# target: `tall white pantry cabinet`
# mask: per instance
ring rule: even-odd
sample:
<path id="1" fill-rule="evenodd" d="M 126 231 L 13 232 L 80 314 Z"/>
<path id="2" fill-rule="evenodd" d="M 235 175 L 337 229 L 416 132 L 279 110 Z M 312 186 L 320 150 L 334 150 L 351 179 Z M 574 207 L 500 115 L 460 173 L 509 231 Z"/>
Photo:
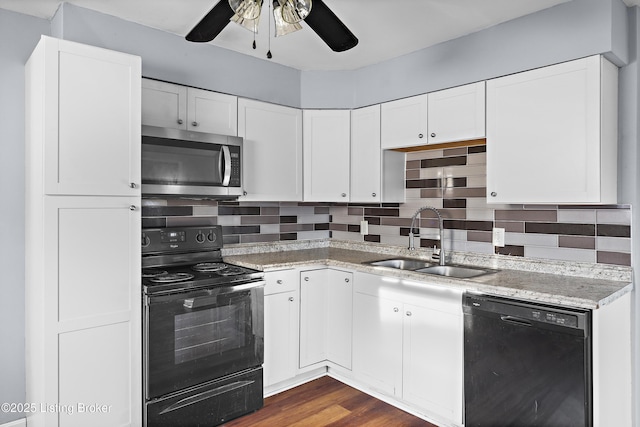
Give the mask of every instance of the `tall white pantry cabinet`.
<path id="1" fill-rule="evenodd" d="M 140 137 L 141 61 L 139 57 L 43 36 L 26 65 L 26 370 L 27 402 L 32 405 L 26 415 L 29 427 L 141 426 L 141 307 L 139 239 L 140 233 Z"/>

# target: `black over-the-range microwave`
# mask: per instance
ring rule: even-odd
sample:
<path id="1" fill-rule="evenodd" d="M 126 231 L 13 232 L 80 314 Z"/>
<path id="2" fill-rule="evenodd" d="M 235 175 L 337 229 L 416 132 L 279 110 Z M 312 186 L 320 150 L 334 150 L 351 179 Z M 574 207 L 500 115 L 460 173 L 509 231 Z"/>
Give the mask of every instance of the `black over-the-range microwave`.
<path id="1" fill-rule="evenodd" d="M 169 196 L 223 199 L 236 198 L 243 194 L 242 181 L 242 138 L 230 136 L 150 126 L 142 126 L 142 163 L 141 168 L 143 196 Z"/>

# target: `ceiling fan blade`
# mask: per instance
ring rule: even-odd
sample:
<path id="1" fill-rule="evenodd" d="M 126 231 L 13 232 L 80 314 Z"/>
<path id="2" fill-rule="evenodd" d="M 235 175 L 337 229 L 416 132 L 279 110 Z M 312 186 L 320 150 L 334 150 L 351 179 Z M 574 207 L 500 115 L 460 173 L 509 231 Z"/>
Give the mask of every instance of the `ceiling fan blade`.
<path id="1" fill-rule="evenodd" d="M 355 36 L 345 25 L 326 5 L 322 0 L 313 0 L 313 5 L 309 14 L 304 20 L 333 51 L 340 52 L 348 50 L 354 47 L 358 44 L 358 40 Z"/>
<path id="2" fill-rule="evenodd" d="M 186 36 L 186 40 L 193 42 L 208 42 L 214 39 L 226 26 L 229 22 L 229 20 L 234 14 L 234 12 L 229 4 L 228 0 L 220 0 L 201 20 Z"/>

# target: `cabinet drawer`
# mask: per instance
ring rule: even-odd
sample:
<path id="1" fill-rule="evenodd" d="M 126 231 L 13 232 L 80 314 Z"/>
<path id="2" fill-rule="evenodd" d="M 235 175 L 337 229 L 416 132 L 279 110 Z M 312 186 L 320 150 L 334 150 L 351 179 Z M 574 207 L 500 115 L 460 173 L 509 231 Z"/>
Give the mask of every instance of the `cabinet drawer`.
<path id="1" fill-rule="evenodd" d="M 298 289 L 299 279 L 298 271 L 294 269 L 290 269 L 286 270 L 282 270 L 265 273 L 266 282 L 265 291 L 265 295 L 275 294 L 283 292 L 294 291 Z"/>

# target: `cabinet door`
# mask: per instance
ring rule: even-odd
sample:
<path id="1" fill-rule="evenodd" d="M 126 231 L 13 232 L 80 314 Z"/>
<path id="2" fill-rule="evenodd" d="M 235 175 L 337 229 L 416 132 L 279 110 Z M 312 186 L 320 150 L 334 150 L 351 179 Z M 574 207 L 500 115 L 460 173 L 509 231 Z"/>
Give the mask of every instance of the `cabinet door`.
<path id="1" fill-rule="evenodd" d="M 327 359 L 326 352 L 327 330 L 326 320 L 327 304 L 327 293 L 326 289 L 327 277 L 327 269 L 324 268 L 316 270 L 302 271 L 300 285 L 300 355 L 299 366 L 302 368 L 323 361 Z"/>
<path id="2" fill-rule="evenodd" d="M 187 112 L 188 116 L 187 129 L 200 132 L 234 136 L 237 136 L 237 98 L 238 97 L 205 90 L 192 88 L 188 88 L 187 93 Z"/>
<path id="3" fill-rule="evenodd" d="M 329 269 L 327 281 L 327 311 L 326 315 L 327 329 L 327 359 L 332 362 L 351 370 L 352 362 L 352 343 L 353 287 L 353 274 L 337 270 Z"/>
<path id="4" fill-rule="evenodd" d="M 485 81 L 475 83 L 435 92 L 428 94 L 428 116 L 429 136 L 428 140 L 430 144 L 478 139 L 485 137 Z"/>
<path id="5" fill-rule="evenodd" d="M 381 158 L 380 135 L 380 105 L 353 110 L 351 112 L 351 187 L 350 202 L 372 203 L 381 201 Z"/>
<path id="6" fill-rule="evenodd" d="M 145 125 L 186 130 L 187 126 L 187 87 L 179 85 L 147 79 L 142 79 L 142 124 Z"/>
<path id="7" fill-rule="evenodd" d="M 241 200 L 262 201 L 302 201 L 303 197 L 302 172 L 302 110 L 244 99 L 239 99 L 238 104 L 238 136 L 243 137 L 244 170 L 243 185 L 246 194 Z"/>
<path id="8" fill-rule="evenodd" d="M 353 372 L 358 378 L 376 390 L 391 396 L 401 397 L 402 371 L 402 304 L 396 301 L 357 292 L 354 294 L 353 309 Z"/>
<path id="9" fill-rule="evenodd" d="M 303 114 L 304 172 L 304 200 L 320 202 L 349 202 L 350 136 L 350 110 L 305 110 Z"/>
<path id="10" fill-rule="evenodd" d="M 427 133 L 427 95 L 421 95 L 384 103 L 381 105 L 381 145 L 383 149 L 425 145 L 429 141 L 426 137 Z"/>
<path id="11" fill-rule="evenodd" d="M 44 99 L 42 103 L 46 111 L 44 137 L 45 193 L 49 195 L 91 195 L 136 196 L 140 194 L 140 136 L 141 62 L 139 57 L 92 47 L 62 40 L 46 38 L 46 46 Z"/>
<path id="12" fill-rule="evenodd" d="M 404 304 L 403 353 L 403 399 L 411 404 L 438 415 L 444 419 L 462 423 L 463 345 L 463 327 L 460 300 L 455 304 L 459 313 L 437 310 L 433 308 L 410 304 Z"/>
<path id="13" fill-rule="evenodd" d="M 297 291 L 290 291 L 265 296 L 264 317 L 264 330 L 265 334 L 264 349 L 264 386 L 267 387 L 277 383 L 295 377 L 298 365 L 297 361 L 298 347 L 298 319 L 299 301 Z"/>
<path id="14" fill-rule="evenodd" d="M 136 425 L 140 423 L 141 369 L 141 351 L 140 236 L 140 212 L 129 210 L 133 198 L 107 197 L 47 197 L 44 206 L 44 265 L 42 280 L 30 283 L 32 296 L 41 295 L 30 299 L 27 314 L 30 319 L 41 315 L 30 310 L 42 312 L 43 324 L 30 331 L 34 334 L 41 333 L 43 344 L 42 356 L 46 379 L 40 379 L 43 383 L 45 402 L 75 405 L 79 402 L 112 405 L 108 413 L 60 414 L 60 426 L 94 426 Z M 87 251 L 88 239 L 101 242 Z M 108 260 L 109 267 L 105 268 L 104 260 Z"/>
<path id="15" fill-rule="evenodd" d="M 487 202 L 492 203 L 616 203 L 616 188 L 611 184 L 615 179 L 616 115 L 617 72 L 614 66 L 597 56 L 586 58 L 487 81 Z M 601 66 L 608 79 L 601 88 Z M 606 91 L 608 95 L 601 98 L 601 89 L 612 88 Z M 605 183 L 607 190 L 601 194 L 601 184 Z M 604 138 L 601 142 L 601 133 L 605 128 Z M 613 120 L 605 119 L 613 115 Z"/>

